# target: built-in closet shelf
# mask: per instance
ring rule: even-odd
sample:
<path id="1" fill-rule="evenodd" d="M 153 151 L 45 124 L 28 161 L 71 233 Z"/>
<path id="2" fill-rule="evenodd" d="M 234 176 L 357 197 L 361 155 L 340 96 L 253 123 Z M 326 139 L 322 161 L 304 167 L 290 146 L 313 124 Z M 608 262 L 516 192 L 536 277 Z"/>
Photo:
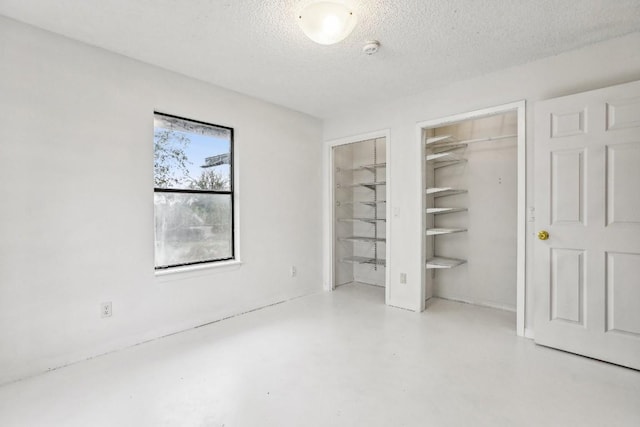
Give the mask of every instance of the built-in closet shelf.
<path id="1" fill-rule="evenodd" d="M 456 152 L 456 151 L 467 147 L 467 144 L 452 144 L 445 147 L 440 147 L 441 149 L 446 147 L 446 151 L 437 151 L 426 155 L 425 160 L 429 163 L 433 165 L 434 169 L 436 169 L 461 163 L 468 161 L 462 155 L 461 153 Z"/>
<path id="2" fill-rule="evenodd" d="M 365 218 L 362 217 L 358 218 L 339 218 L 338 221 L 341 222 L 366 222 L 371 223 L 382 222 L 386 222 L 386 218 Z"/>
<path id="3" fill-rule="evenodd" d="M 379 242 L 383 243 L 387 240 L 384 238 L 369 237 L 363 236 L 347 236 L 345 237 L 340 237 L 339 240 L 344 241 L 351 241 L 372 242 Z"/>
<path id="4" fill-rule="evenodd" d="M 445 151 L 452 151 L 462 149 L 468 147 L 468 143 L 464 142 L 450 142 L 452 143 L 448 143 L 441 145 L 433 146 L 429 147 L 429 149 L 434 151 L 432 152 L 437 153 Z"/>
<path id="5" fill-rule="evenodd" d="M 465 193 L 468 191 L 461 189 L 456 189 L 449 187 L 433 187 L 426 189 L 426 194 L 431 195 L 435 197 L 443 197 L 448 196 Z"/>
<path id="6" fill-rule="evenodd" d="M 457 233 L 467 231 L 467 229 L 459 228 L 431 228 L 426 230 L 426 235 L 428 236 L 432 236 Z"/>
<path id="7" fill-rule="evenodd" d="M 451 213 L 467 211 L 469 209 L 465 208 L 427 208 L 426 211 L 427 214 L 439 215 L 440 214 L 447 214 Z"/>
<path id="8" fill-rule="evenodd" d="M 356 256 L 352 256 L 350 257 L 346 257 L 341 259 L 341 262 L 357 264 L 368 264 L 385 266 L 386 263 L 384 259 L 380 259 L 365 257 Z"/>
<path id="9" fill-rule="evenodd" d="M 375 164 L 369 164 L 356 167 L 352 168 L 344 169 L 337 168 L 337 172 L 359 171 L 365 170 L 374 171 L 377 169 L 386 167 L 386 163 L 377 163 Z"/>
<path id="10" fill-rule="evenodd" d="M 456 267 L 462 264 L 466 263 L 466 260 L 451 258 L 439 257 L 435 257 L 427 260 L 426 265 L 426 269 L 448 269 Z"/>
<path id="11" fill-rule="evenodd" d="M 426 138 L 425 144 L 430 147 L 447 147 L 460 144 L 467 144 L 479 142 L 484 142 L 493 141 L 512 138 L 515 138 L 519 135 L 515 134 L 507 134 L 509 135 L 492 136 L 472 139 L 462 140 L 457 140 L 450 135 L 446 135 Z"/>
<path id="12" fill-rule="evenodd" d="M 446 151 L 444 152 L 434 153 L 426 156 L 426 161 L 430 163 L 450 162 L 454 161 L 458 162 L 467 160 L 458 154 L 452 151 Z"/>
<path id="13" fill-rule="evenodd" d="M 383 137 L 341 145 L 332 149 L 334 189 L 333 199 L 334 243 L 334 274 L 335 284 L 362 281 L 380 286 L 386 286 L 385 262 L 386 246 L 386 180 L 386 141 Z"/>
<path id="14" fill-rule="evenodd" d="M 438 136 L 426 138 L 426 145 L 433 145 L 447 143 L 456 142 L 454 138 L 450 135 L 444 135 L 442 136 Z"/>
<path id="15" fill-rule="evenodd" d="M 450 166 L 456 165 L 467 162 L 467 159 L 458 157 L 452 154 L 448 154 L 447 156 L 431 160 L 427 160 L 427 164 L 428 163 L 432 164 L 434 169 L 437 169 Z"/>
<path id="16" fill-rule="evenodd" d="M 339 188 L 348 188 L 365 187 L 374 190 L 379 186 L 384 185 L 386 185 L 386 182 L 382 181 L 378 182 L 358 183 L 342 186 L 339 184 L 336 186 Z"/>
<path id="17" fill-rule="evenodd" d="M 354 201 L 336 202 L 336 206 L 361 204 L 374 207 L 381 204 L 386 204 L 386 201 L 382 200 L 383 201 Z"/>

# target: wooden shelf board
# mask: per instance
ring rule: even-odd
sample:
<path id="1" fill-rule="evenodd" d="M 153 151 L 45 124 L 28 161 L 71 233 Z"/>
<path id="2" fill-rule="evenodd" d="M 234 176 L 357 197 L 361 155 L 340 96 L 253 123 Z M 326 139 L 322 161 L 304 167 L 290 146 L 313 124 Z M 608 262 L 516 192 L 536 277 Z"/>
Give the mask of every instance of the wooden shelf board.
<path id="1" fill-rule="evenodd" d="M 346 263 L 359 264 L 368 264 L 385 266 L 386 263 L 384 259 L 379 259 L 364 257 L 354 256 L 349 257 L 341 258 L 341 261 Z"/>
<path id="2" fill-rule="evenodd" d="M 426 211 L 427 214 L 439 215 L 440 214 L 447 214 L 451 213 L 467 211 L 469 209 L 465 208 L 427 208 Z"/>
<path id="3" fill-rule="evenodd" d="M 466 232 L 467 230 L 468 229 L 458 228 L 429 228 L 431 229 L 427 229 L 426 234 L 428 236 L 433 236 L 440 235 L 457 233 L 462 232 Z"/>
<path id="4" fill-rule="evenodd" d="M 426 265 L 426 269 L 448 269 L 456 267 L 462 264 L 466 263 L 466 260 L 452 258 L 440 257 L 434 257 L 427 260 Z"/>
<path id="5" fill-rule="evenodd" d="M 426 189 L 426 194 L 431 195 L 435 197 L 443 197 L 458 194 L 466 193 L 467 190 L 460 189 L 456 189 L 449 187 L 433 187 Z"/>
<path id="6" fill-rule="evenodd" d="M 371 223 L 380 222 L 386 222 L 386 219 L 384 218 L 339 218 L 338 221 L 343 222 L 367 222 Z"/>
<path id="7" fill-rule="evenodd" d="M 339 237 L 338 240 L 349 241 L 359 241 L 375 243 L 376 242 L 382 242 L 382 243 L 386 242 L 386 238 L 379 238 L 363 236 L 346 236 L 344 237 Z"/>

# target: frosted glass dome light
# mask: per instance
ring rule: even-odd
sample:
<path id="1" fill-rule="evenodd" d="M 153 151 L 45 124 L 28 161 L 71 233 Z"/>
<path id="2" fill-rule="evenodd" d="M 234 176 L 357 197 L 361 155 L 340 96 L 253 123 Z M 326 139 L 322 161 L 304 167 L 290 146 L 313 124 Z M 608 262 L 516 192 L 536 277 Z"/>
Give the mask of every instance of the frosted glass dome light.
<path id="1" fill-rule="evenodd" d="M 357 19 L 354 13 L 344 4 L 336 0 L 316 0 L 312 1 L 304 1 L 298 14 L 298 23 L 305 35 L 315 42 L 320 44 L 327 45 L 335 44 L 348 36 L 352 31 L 356 25 Z"/>

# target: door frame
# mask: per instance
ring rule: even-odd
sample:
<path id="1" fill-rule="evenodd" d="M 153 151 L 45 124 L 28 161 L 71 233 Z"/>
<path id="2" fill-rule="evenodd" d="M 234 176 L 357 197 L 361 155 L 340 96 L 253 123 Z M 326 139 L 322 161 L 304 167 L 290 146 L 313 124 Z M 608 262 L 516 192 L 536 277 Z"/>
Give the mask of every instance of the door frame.
<path id="1" fill-rule="evenodd" d="M 515 102 L 431 120 L 416 123 L 417 139 L 421 154 L 418 158 L 421 182 L 419 186 L 420 190 L 421 228 L 421 262 L 425 262 L 425 254 L 426 236 L 424 232 L 426 219 L 424 213 L 426 208 L 424 193 L 426 168 L 424 160 L 425 154 L 425 147 L 423 141 L 423 130 L 473 119 L 481 118 L 514 111 L 517 111 L 517 211 L 516 278 L 516 335 L 525 337 L 525 312 L 527 281 L 526 274 L 527 264 L 526 244 L 527 236 L 526 230 L 527 218 L 527 199 L 526 188 L 527 172 L 526 153 L 527 149 L 526 142 L 526 100 Z M 421 309 L 425 310 L 426 296 L 426 270 L 423 264 L 421 268 Z"/>
<path id="2" fill-rule="evenodd" d="M 324 274 L 323 286 L 325 291 L 331 291 L 335 289 L 335 209 L 333 209 L 333 201 L 335 196 L 334 179 L 334 162 L 333 149 L 338 146 L 381 138 L 385 138 L 386 162 L 385 178 L 386 182 L 386 218 L 390 218 L 390 191 L 391 185 L 390 162 L 390 128 L 326 141 L 323 148 L 323 184 L 324 188 L 323 197 L 324 228 L 323 239 L 323 266 Z M 390 275 L 389 262 L 391 250 L 391 239 L 390 221 L 385 221 L 386 239 L 385 258 L 387 262 L 385 268 L 385 300 L 389 301 L 389 291 Z"/>

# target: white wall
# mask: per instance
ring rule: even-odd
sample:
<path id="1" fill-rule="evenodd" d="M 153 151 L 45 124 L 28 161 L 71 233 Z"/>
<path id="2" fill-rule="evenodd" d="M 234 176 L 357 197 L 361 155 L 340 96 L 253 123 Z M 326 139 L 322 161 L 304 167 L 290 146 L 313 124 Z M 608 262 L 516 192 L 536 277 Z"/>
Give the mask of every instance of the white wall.
<path id="1" fill-rule="evenodd" d="M 593 45 L 574 51 L 414 95 L 410 97 L 387 101 L 382 105 L 373 105 L 369 108 L 338 112 L 324 122 L 324 137 L 326 141 L 386 128 L 391 128 L 390 150 L 391 200 L 391 252 L 388 264 L 390 271 L 389 296 L 392 305 L 416 310 L 420 308 L 420 278 L 422 267 L 420 241 L 421 218 L 420 205 L 420 150 L 415 123 L 503 104 L 523 99 L 527 100 L 528 178 L 527 182 L 529 206 L 532 200 L 533 182 L 533 105 L 536 101 L 640 79 L 640 32 L 628 36 Z M 532 328 L 531 256 L 533 228 L 529 222 L 527 233 L 528 263 L 527 277 L 529 285 L 527 291 L 526 328 Z M 407 284 L 399 284 L 400 272 L 407 272 Z"/>
<path id="2" fill-rule="evenodd" d="M 317 119 L 79 43 L 0 17 L 0 379 L 1 383 L 279 301 L 321 290 L 321 130 L 321 123 Z M 155 277 L 153 265 L 153 110 L 235 128 L 236 156 L 242 266 Z M 102 301 L 113 301 L 113 317 L 102 319 L 98 311 Z M 290 265 L 297 265 L 298 277 L 289 278 Z"/>

